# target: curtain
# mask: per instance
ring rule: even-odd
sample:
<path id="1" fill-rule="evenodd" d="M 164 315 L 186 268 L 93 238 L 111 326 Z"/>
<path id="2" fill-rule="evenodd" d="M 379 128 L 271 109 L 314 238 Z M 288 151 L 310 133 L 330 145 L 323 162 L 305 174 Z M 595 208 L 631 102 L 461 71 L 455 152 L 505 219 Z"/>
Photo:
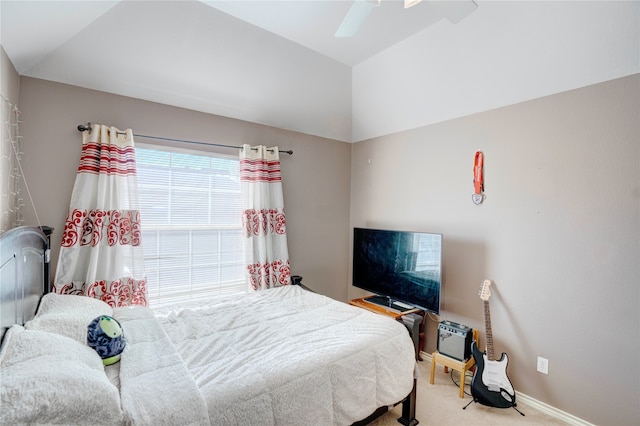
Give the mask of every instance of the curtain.
<path id="1" fill-rule="evenodd" d="M 245 250 L 249 285 L 254 290 L 260 290 L 290 284 L 290 269 L 286 235 L 286 225 L 278 147 L 268 148 L 264 146 L 252 147 L 244 144 L 240 152 L 240 176 L 243 204 L 243 230 L 245 238 Z"/>
<path id="2" fill-rule="evenodd" d="M 91 130 L 82 132 L 82 152 L 64 229 L 54 284 L 54 293 L 84 295 L 102 300 L 112 306 L 147 305 L 147 297 L 138 200 L 135 153 L 132 129 L 120 131 L 114 127 L 93 124 Z"/>

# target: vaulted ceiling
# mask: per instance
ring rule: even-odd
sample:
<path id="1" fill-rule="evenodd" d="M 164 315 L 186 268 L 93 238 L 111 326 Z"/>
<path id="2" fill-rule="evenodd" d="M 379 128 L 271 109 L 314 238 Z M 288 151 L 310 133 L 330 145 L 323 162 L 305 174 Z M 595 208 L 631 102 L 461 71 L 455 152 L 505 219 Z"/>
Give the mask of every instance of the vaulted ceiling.
<path id="1" fill-rule="evenodd" d="M 1 31 L 0 42 L 19 74 L 187 108 L 349 142 L 411 128 L 468 113 L 638 72 L 638 30 L 640 18 L 639 2 L 495 2 L 476 0 L 478 8 L 459 22 L 451 23 L 447 10 L 461 3 L 424 1 L 406 10 L 401 0 L 380 0 L 353 37 L 337 38 L 335 32 L 355 1 L 376 5 L 377 0 L 135 1 L 0 1 Z M 519 88 L 492 84 L 479 92 L 483 99 L 474 101 L 474 74 L 486 73 L 503 82 L 502 72 L 526 74 L 528 70 L 543 70 L 546 83 L 532 82 L 528 91 L 519 95 Z M 500 95 L 491 103 L 486 94 L 501 90 L 518 96 Z M 474 69 L 451 69 L 458 64 L 473 64 Z M 466 92 L 456 96 L 455 86 L 465 88 Z M 430 115 L 436 101 L 440 112 Z M 565 55 L 575 49 L 575 61 Z M 530 65 L 522 59 L 529 51 Z M 454 91 L 439 93 L 441 86 Z M 562 80 L 555 81 L 554 68 Z M 598 64 L 601 69 L 593 70 L 591 64 Z M 385 102 L 394 108 L 385 110 Z"/>

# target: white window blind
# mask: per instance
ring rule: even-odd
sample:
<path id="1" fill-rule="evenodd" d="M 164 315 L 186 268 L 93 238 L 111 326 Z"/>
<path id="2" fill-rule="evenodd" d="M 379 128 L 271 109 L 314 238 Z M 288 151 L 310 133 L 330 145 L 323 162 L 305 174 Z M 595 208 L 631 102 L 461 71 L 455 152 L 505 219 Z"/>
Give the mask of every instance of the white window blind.
<path id="1" fill-rule="evenodd" d="M 143 246 L 148 284 L 148 299 L 151 306 L 160 306 L 182 301 L 208 297 L 217 294 L 245 291 L 247 287 L 243 267 L 243 247 L 241 221 L 241 201 L 238 159 L 205 152 L 177 150 L 139 145 L 136 149 L 136 156 Z"/>

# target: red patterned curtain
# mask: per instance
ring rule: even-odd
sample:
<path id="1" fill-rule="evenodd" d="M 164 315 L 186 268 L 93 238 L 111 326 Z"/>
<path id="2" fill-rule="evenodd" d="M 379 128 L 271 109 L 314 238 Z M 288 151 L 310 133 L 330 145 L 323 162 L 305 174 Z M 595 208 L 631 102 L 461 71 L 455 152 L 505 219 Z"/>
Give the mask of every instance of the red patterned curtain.
<path id="1" fill-rule="evenodd" d="M 78 172 L 72 194 L 69 212 L 66 220 L 54 283 L 54 293 L 84 295 L 102 300 L 112 306 L 147 305 L 146 280 L 142 247 L 133 134 L 131 130 L 120 131 L 114 127 L 93 124 L 91 129 L 83 132 L 83 146 Z"/>
<path id="2" fill-rule="evenodd" d="M 262 146 L 252 147 L 244 144 L 240 152 L 240 176 L 243 199 L 243 226 L 246 239 L 245 250 L 249 283 L 252 290 L 260 290 L 290 284 L 290 269 L 286 235 L 286 225 L 278 147 L 269 148 Z"/>

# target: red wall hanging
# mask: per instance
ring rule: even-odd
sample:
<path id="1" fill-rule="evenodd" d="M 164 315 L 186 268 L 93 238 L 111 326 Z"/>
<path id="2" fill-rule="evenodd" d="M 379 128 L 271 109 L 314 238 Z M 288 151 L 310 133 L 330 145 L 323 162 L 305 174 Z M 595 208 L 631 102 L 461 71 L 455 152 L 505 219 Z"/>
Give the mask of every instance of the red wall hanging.
<path id="1" fill-rule="evenodd" d="M 484 194 L 484 156 L 483 152 L 478 150 L 475 154 L 474 167 L 473 174 L 474 172 L 474 193 L 472 197 L 474 204 L 478 205 L 482 203 L 485 197 Z"/>

